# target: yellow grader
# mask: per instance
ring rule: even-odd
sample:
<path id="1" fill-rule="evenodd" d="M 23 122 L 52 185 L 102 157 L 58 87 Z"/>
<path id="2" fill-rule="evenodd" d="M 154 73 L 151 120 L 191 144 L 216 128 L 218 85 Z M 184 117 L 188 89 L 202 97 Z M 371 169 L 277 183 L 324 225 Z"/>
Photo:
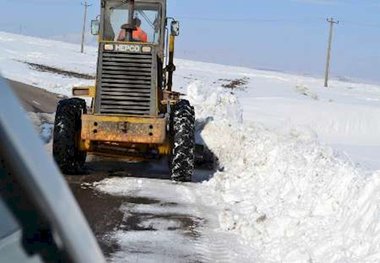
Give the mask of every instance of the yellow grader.
<path id="1" fill-rule="evenodd" d="M 116 156 L 145 159 L 152 159 L 164 156 L 168 157 L 172 181 L 191 181 L 194 169 L 194 151 L 195 147 L 194 130 L 195 120 L 194 109 L 187 100 L 180 99 L 181 94 L 172 90 L 173 83 L 175 38 L 179 33 L 179 22 L 166 16 L 166 0 L 101 0 L 101 15 L 91 23 L 91 30 L 94 35 L 98 35 L 99 44 L 96 83 L 94 87 L 81 87 L 73 88 L 73 97 L 91 97 L 92 104 L 87 106 L 85 100 L 78 98 L 65 99 L 59 102 L 56 113 L 53 144 L 53 157 L 64 174 L 74 174 L 81 170 L 85 162 L 87 153 L 108 156 Z M 146 40 L 136 39 L 136 31 L 143 31 L 146 36 Z"/>

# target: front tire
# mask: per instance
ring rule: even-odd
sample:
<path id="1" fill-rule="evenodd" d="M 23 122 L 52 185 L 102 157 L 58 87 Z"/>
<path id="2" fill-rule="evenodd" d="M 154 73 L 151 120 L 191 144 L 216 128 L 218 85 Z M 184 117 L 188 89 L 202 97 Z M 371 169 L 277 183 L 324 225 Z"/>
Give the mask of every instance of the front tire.
<path id="1" fill-rule="evenodd" d="M 172 135 L 173 145 L 170 168 L 171 172 L 171 178 L 173 181 L 186 182 L 191 182 L 194 171 L 194 159 L 195 137 L 195 116 L 194 109 L 187 100 L 182 100 L 176 104 L 172 113 Z"/>
<path id="2" fill-rule="evenodd" d="M 81 119 L 82 113 L 87 113 L 85 100 L 75 98 L 62 100 L 58 104 L 56 114 L 54 127 L 53 150 L 53 156 L 62 173 L 67 174 L 76 174 L 80 172 L 86 160 L 86 152 L 80 151 L 79 147 L 81 128 Z"/>

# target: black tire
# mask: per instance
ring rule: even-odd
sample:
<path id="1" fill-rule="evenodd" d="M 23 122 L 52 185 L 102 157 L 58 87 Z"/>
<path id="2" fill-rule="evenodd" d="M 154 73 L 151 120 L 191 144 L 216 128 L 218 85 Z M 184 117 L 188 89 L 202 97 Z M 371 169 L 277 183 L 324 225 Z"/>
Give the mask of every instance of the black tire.
<path id="1" fill-rule="evenodd" d="M 86 152 L 79 151 L 79 146 L 81 127 L 81 119 L 82 113 L 87 113 L 85 100 L 74 98 L 62 100 L 58 103 L 56 114 L 54 127 L 53 148 L 53 156 L 62 173 L 67 174 L 78 174 L 82 169 L 86 159 Z"/>
<path id="2" fill-rule="evenodd" d="M 173 143 L 172 148 L 172 154 L 170 157 L 170 161 L 171 178 L 173 181 L 186 182 L 191 182 L 194 171 L 194 159 L 195 137 L 195 116 L 194 109 L 187 100 L 182 100 L 176 104 L 173 110 L 172 115 L 172 139 Z"/>

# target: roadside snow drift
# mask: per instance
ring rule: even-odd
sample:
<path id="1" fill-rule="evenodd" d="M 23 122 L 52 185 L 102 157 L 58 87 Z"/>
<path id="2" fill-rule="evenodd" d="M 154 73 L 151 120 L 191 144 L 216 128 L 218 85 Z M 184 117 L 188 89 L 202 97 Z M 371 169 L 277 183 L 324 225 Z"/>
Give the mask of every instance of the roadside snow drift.
<path id="1" fill-rule="evenodd" d="M 204 141 L 219 158 L 223 171 L 217 173 L 207 184 L 208 194 L 216 207 L 222 209 L 219 216 L 221 229 L 238 233 L 256 250 L 260 262 L 380 262 L 380 173 L 365 175 L 329 147 L 320 145 L 314 134 L 303 130 L 284 130 L 275 132 L 258 125 L 243 125 L 240 120 L 241 110 L 237 99 L 228 92 L 221 90 L 211 91 L 200 82 L 189 86 L 189 98 L 195 103 L 197 116 L 202 119 L 212 116 L 214 120 L 207 124 L 201 134 Z"/>

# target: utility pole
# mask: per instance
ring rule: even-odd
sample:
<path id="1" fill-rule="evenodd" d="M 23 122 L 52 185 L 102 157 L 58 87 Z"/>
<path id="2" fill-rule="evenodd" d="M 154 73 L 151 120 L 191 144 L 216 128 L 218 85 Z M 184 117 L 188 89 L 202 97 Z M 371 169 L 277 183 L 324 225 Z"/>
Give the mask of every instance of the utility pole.
<path id="1" fill-rule="evenodd" d="M 84 14 L 83 27 L 82 32 L 81 49 L 81 53 L 84 53 L 84 47 L 85 35 L 86 27 L 87 15 L 87 11 L 88 7 L 92 6 L 88 4 L 86 0 L 84 3 L 80 3 L 84 6 Z"/>
<path id="2" fill-rule="evenodd" d="M 334 18 L 331 18 L 326 20 L 328 21 L 326 22 L 330 23 L 330 28 L 328 44 L 327 57 L 326 65 L 325 78 L 325 82 L 324 86 L 327 87 L 328 87 L 329 76 L 330 66 L 331 53 L 333 36 L 333 30 L 334 24 L 339 24 L 339 21 L 335 21 Z"/>

